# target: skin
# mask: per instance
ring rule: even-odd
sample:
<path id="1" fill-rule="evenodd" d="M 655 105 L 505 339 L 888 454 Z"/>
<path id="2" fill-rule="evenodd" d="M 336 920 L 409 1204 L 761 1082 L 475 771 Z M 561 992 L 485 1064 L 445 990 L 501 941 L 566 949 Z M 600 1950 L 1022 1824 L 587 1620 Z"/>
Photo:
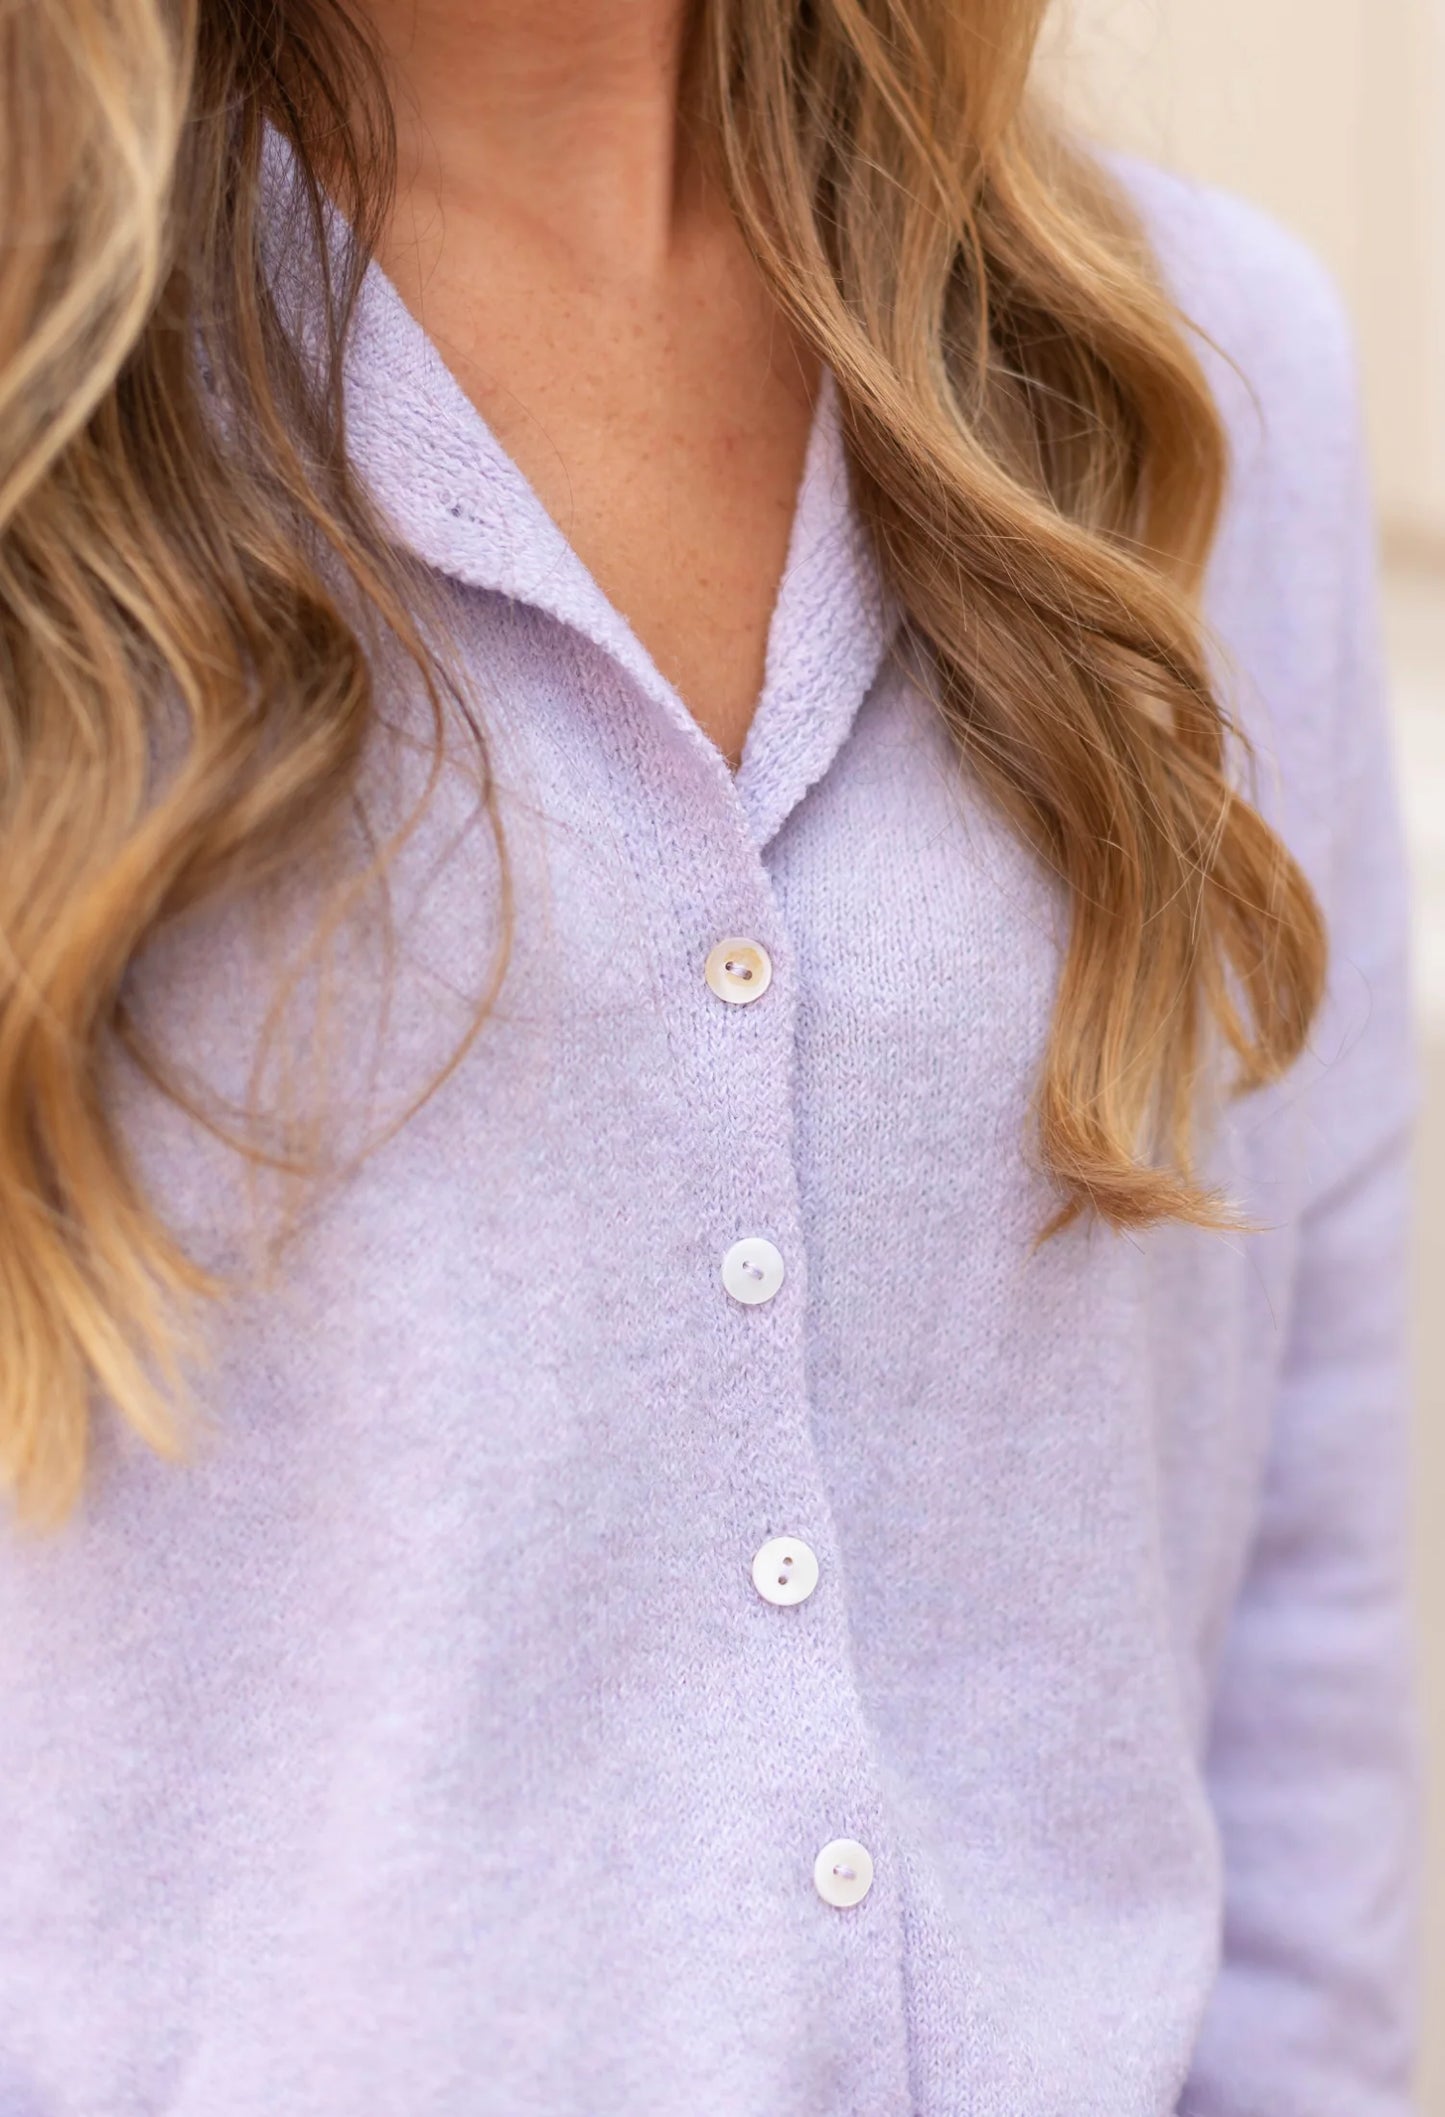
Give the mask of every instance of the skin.
<path id="1" fill-rule="evenodd" d="M 474 403 L 593 574 L 731 766 L 737 767 L 761 685 L 769 621 L 783 567 L 818 379 L 815 357 L 798 345 L 753 266 L 689 118 L 684 79 L 688 0 L 372 0 L 397 102 L 402 183 L 380 261 Z"/>

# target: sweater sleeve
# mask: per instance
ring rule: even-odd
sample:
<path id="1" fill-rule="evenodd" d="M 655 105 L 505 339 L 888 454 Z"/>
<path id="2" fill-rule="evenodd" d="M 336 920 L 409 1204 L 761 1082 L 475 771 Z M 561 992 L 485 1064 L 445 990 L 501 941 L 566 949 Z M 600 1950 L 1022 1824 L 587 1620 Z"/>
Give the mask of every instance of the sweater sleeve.
<path id="1" fill-rule="evenodd" d="M 1226 1872 L 1222 1967 L 1179 2117 L 1406 2117 L 1410 2110 L 1416 1975 L 1414 1882 L 1419 1866 L 1409 1575 L 1407 1309 L 1410 1138 L 1415 1092 L 1408 981 L 1407 892 L 1378 637 L 1376 580 L 1363 445 L 1339 443 L 1357 427 L 1348 331 L 1339 320 L 1336 345 L 1318 348 L 1342 378 L 1327 452 L 1341 474 L 1330 478 L 1337 641 L 1331 686 L 1333 819 L 1320 887 L 1331 929 L 1330 994 L 1299 1076 L 1307 1169 L 1296 1268 L 1257 1527 L 1220 1667 L 1207 1764 Z"/>

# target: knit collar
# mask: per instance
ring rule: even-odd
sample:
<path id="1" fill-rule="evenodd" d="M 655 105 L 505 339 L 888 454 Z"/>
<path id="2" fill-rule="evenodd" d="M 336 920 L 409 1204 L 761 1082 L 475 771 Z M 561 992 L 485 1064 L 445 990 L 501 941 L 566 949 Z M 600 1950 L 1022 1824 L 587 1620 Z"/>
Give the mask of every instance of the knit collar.
<path id="1" fill-rule="evenodd" d="M 681 741 L 703 745 L 730 782 L 756 844 L 764 845 L 835 756 L 875 678 L 898 621 L 851 497 L 839 391 L 831 372 L 825 371 L 810 433 L 781 585 L 770 624 L 763 687 L 735 778 L 625 618 L 615 608 L 455 378 L 380 266 L 373 262 L 365 278 L 346 367 L 348 440 L 353 462 L 398 542 L 428 565 L 470 586 L 495 592 L 544 611 L 606 652 L 669 721 Z"/>

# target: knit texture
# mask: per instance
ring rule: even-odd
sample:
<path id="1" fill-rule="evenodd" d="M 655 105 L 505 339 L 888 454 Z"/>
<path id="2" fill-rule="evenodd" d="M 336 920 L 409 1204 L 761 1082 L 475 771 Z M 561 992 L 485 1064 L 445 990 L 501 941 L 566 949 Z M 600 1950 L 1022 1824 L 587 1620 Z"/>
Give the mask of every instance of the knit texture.
<path id="1" fill-rule="evenodd" d="M 1209 606 L 1230 704 L 1259 750 L 1259 793 L 1319 886 L 1335 929 L 1331 1003 L 1308 1056 L 1280 1089 L 1232 1106 L 1210 1151 L 1217 1173 L 1263 1227 L 1252 1237 L 1075 1229 L 1035 1250 L 1052 1198 L 1030 1163 L 1028 1112 L 1052 1004 L 1064 910 L 1049 881 L 972 786 L 890 648 L 895 624 L 850 505 L 835 389 L 821 395 L 753 729 L 734 777 L 378 274 L 368 280 L 351 385 L 354 448 L 397 534 L 431 573 L 489 733 L 517 899 L 514 957 L 494 1017 L 446 1087 L 314 1214 L 279 1286 L 247 1293 L 221 1316 L 192 1460 L 159 1466 L 106 1423 L 90 1496 L 59 1538 L 0 1538 L 0 2117 L 1406 2117 L 1416 1838 L 1404 1570 L 1403 1223 L 1410 1083 L 1403 869 L 1380 694 L 1369 537 L 1348 338 L 1334 292 L 1297 245 L 1241 204 L 1130 168 L 1181 302 L 1203 328 L 1237 466 Z M 394 1003 L 371 1031 L 385 951 L 351 960 L 348 1094 L 399 1106 L 446 1053 L 485 977 L 502 897 L 493 845 L 459 766 L 397 866 Z M 212 1082 L 238 1089 L 269 997 L 265 953 L 235 909 L 166 936 L 137 977 L 148 1007 Z M 205 1255 L 226 1256 L 241 1194 L 225 1151 L 133 1080 L 123 1114 L 161 1206 Z M 753 1589 L 752 1555 L 777 1534 L 806 1538 L 822 1567 L 810 1599 L 779 1609 Z M 775 968 L 755 1005 L 722 1005 L 702 969 L 722 935 L 761 941 Z M 744 1308 L 723 1290 L 719 1259 L 739 1235 L 767 1236 L 787 1266 L 776 1298 Z M 814 1855 L 841 1836 L 871 1849 L 875 1886 L 848 1911 L 814 1892 Z M 426 760 L 378 738 L 370 797 L 404 807 Z M 385 705 L 403 735 L 415 706 L 399 683 Z"/>

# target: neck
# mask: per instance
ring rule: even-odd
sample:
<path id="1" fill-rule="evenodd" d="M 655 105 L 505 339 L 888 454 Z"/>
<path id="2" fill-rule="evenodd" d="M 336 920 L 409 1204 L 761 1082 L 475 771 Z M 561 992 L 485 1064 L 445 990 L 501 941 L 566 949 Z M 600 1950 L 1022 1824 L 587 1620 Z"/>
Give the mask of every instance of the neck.
<path id="1" fill-rule="evenodd" d="M 541 237 L 586 255 L 595 266 L 646 269 L 664 259 L 698 194 L 699 170 L 684 107 L 692 0 L 371 0 L 370 10 L 390 73 L 397 116 L 401 197 L 519 218 Z"/>

